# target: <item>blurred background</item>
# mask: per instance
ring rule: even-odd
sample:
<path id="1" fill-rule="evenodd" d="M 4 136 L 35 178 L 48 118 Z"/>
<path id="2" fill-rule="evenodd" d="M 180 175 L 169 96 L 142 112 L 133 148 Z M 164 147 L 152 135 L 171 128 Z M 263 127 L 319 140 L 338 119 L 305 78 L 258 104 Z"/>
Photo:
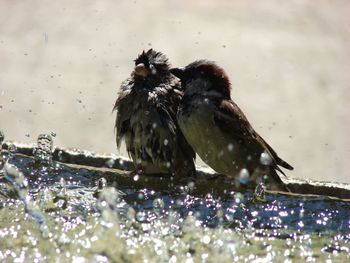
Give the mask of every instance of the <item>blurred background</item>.
<path id="1" fill-rule="evenodd" d="M 142 50 L 153 48 L 166 54 L 174 66 L 183 66 L 197 59 L 204 58 L 214 60 L 226 70 L 233 84 L 232 97 L 246 114 L 253 126 L 283 158 L 295 167 L 295 171 L 287 172 L 288 176 L 350 183 L 350 105 L 350 2 L 345 0 L 329 1 L 305 1 L 301 0 L 279 1 L 186 1 L 112 1 L 34 1 L 10 1 L 0 0 L 0 129 L 4 132 L 6 139 L 29 143 L 35 142 L 39 133 L 56 133 L 55 145 L 63 147 L 74 147 L 102 153 L 117 153 L 113 128 L 115 119 L 112 109 L 121 82 L 129 76 L 133 67 L 133 61 Z M 127 155 L 122 148 L 121 155 Z"/>

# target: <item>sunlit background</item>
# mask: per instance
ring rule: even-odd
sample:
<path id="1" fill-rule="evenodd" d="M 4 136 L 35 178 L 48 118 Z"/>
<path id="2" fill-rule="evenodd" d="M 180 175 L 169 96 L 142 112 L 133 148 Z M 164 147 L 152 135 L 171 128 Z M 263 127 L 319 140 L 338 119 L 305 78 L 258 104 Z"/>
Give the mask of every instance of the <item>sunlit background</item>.
<path id="1" fill-rule="evenodd" d="M 115 116 L 112 109 L 121 82 L 129 76 L 133 67 L 133 61 L 139 53 L 150 48 L 164 52 L 174 66 L 182 66 L 201 58 L 213 59 L 226 70 L 233 84 L 232 97 L 246 114 L 255 129 L 270 143 L 280 156 L 296 168 L 288 176 L 350 183 L 348 172 L 350 168 L 350 15 L 350 2 L 346 1 L 186 1 L 2 1 L 0 3 L 0 129 L 4 132 L 6 139 L 30 143 L 35 141 L 38 134 L 56 132 L 55 145 L 63 147 L 74 147 L 102 153 L 117 153 L 113 129 Z"/>

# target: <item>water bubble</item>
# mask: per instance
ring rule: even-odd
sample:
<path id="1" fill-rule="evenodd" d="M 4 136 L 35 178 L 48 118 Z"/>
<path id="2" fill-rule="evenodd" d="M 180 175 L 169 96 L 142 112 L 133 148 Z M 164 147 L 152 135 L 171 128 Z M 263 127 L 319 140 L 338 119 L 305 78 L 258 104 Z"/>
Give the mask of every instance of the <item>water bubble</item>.
<path id="1" fill-rule="evenodd" d="M 272 163 L 272 159 L 270 155 L 265 151 L 261 153 L 260 158 L 260 163 L 263 165 L 270 165 Z"/>
<path id="2" fill-rule="evenodd" d="M 143 211 L 138 211 L 136 214 L 135 219 L 140 222 L 144 222 L 145 221 L 147 217 L 146 218 L 146 213 Z"/>
<path id="3" fill-rule="evenodd" d="M 188 186 L 189 191 L 192 191 L 194 189 L 195 185 L 196 184 L 192 181 L 190 182 L 189 182 L 187 186 Z"/>
<path id="4" fill-rule="evenodd" d="M 241 169 L 241 170 L 239 174 L 239 180 L 240 184 L 246 185 L 247 183 L 248 185 L 250 175 L 248 170 L 245 168 Z"/>
<path id="5" fill-rule="evenodd" d="M 206 235 L 203 236 L 201 241 L 205 244 L 209 244 L 211 240 L 210 236 Z"/>
<path id="6" fill-rule="evenodd" d="M 145 197 L 144 193 L 140 192 L 138 194 L 138 199 L 140 200 L 144 200 L 145 198 Z"/>
<path id="7" fill-rule="evenodd" d="M 37 142 L 37 146 L 34 150 L 34 158 L 36 162 L 37 163 L 43 165 L 51 165 L 52 160 L 52 156 L 53 140 L 51 136 L 47 134 L 40 134 L 38 137 Z"/>
<path id="8" fill-rule="evenodd" d="M 112 168 L 114 166 L 115 160 L 111 158 L 107 160 L 106 163 L 107 167 Z"/>
<path id="9" fill-rule="evenodd" d="M 163 141 L 165 147 L 166 146 L 167 146 L 169 142 L 168 139 L 164 139 L 164 143 Z"/>
<path id="10" fill-rule="evenodd" d="M 240 203 L 243 201 L 244 197 L 241 193 L 236 193 L 234 196 L 235 203 L 239 204 Z"/>
<path id="11" fill-rule="evenodd" d="M 229 143 L 227 147 L 229 152 L 232 152 L 234 148 L 234 144 L 230 143 L 230 145 Z"/>
<path id="12" fill-rule="evenodd" d="M 120 166 L 123 167 L 124 165 L 124 160 L 123 159 L 119 159 L 119 161 L 118 161 Z"/>
<path id="13" fill-rule="evenodd" d="M 27 133 L 24 135 L 29 138 L 31 136 L 29 135 L 31 134 Z"/>

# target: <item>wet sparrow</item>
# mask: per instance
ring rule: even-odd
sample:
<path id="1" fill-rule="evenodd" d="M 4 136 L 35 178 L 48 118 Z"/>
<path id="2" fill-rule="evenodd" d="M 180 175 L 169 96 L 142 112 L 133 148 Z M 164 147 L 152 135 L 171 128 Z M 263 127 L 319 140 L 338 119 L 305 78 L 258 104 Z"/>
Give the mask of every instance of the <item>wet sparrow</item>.
<path id="1" fill-rule="evenodd" d="M 144 173 L 153 174 L 161 174 L 165 173 L 176 176 L 192 176 L 195 172 L 195 168 L 194 164 L 195 154 L 193 150 L 189 145 L 180 130 L 176 118 L 177 108 L 181 99 L 183 94 L 179 80 L 171 74 L 169 70 L 170 66 L 167 57 L 160 52 L 151 49 L 139 55 L 135 62 L 135 67 L 130 77 L 122 83 L 114 108 L 117 112 L 115 125 L 117 146 L 120 147 L 122 139 L 125 139 L 126 148 L 134 163 L 136 171 L 140 170 Z"/>
<path id="2" fill-rule="evenodd" d="M 294 168 L 281 159 L 277 154 L 253 128 L 241 110 L 231 99 L 230 95 L 231 85 L 229 79 L 224 70 L 213 62 L 205 60 L 201 60 L 193 62 L 184 68 L 176 68 L 169 70 L 181 80 L 184 91 L 185 92 L 178 110 L 177 117 L 179 125 L 185 137 L 189 143 L 202 159 L 206 163 L 217 172 L 224 175 L 236 178 L 238 182 L 250 188 L 254 188 L 259 182 L 264 181 L 268 183 L 268 189 L 285 190 L 282 181 L 276 171 L 283 173 L 279 166 L 291 170 Z"/>

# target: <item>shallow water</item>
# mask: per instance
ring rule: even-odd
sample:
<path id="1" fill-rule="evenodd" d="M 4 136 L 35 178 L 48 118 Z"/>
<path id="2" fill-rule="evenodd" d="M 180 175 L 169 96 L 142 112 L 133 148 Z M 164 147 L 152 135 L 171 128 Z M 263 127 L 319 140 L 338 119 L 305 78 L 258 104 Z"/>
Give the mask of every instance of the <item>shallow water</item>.
<path id="1" fill-rule="evenodd" d="M 241 262 L 298 261 L 302 260 L 319 262 L 327 259 L 344 262 L 350 260 L 350 202 L 320 197 L 289 196 L 277 194 L 266 194 L 265 198 L 256 199 L 251 192 L 235 192 L 217 193 L 211 189 L 207 194 L 199 194 L 194 191 L 195 183 L 186 183 L 160 190 L 157 181 L 142 188 L 142 184 L 123 183 L 109 179 L 119 174 L 80 167 L 75 168 L 56 162 L 41 162 L 36 159 L 17 154 L 13 148 L 11 153 L 3 152 L 1 157 L 0 190 L 0 261 L 9 262 L 176 262 Z M 170 179 L 161 179 L 163 184 L 167 182 L 171 183 Z"/>

